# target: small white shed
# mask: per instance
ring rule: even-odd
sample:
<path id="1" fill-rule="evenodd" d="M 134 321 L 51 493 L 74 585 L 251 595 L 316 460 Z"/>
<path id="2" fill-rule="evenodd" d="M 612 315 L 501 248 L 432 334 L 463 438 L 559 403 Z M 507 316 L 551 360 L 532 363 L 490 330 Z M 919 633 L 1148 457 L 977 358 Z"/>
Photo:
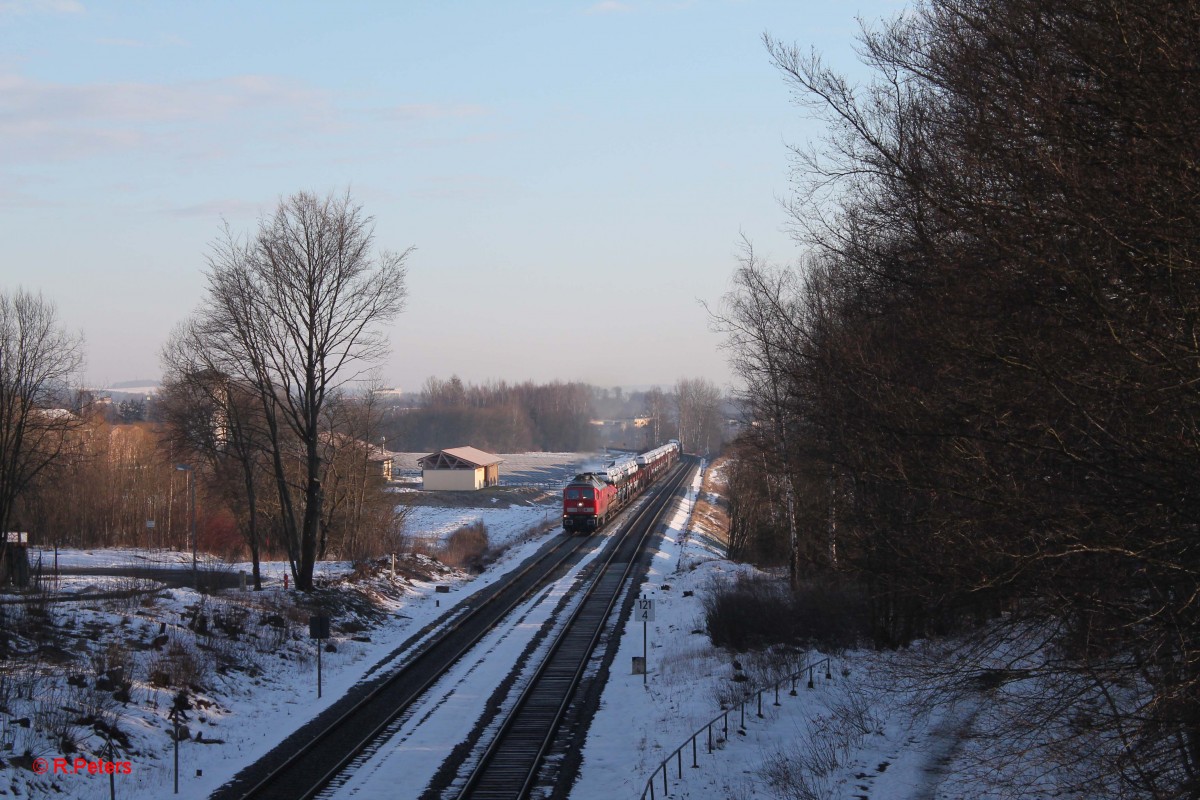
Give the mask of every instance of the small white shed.
<path id="1" fill-rule="evenodd" d="M 468 446 L 446 449 L 423 457 L 417 461 L 422 470 L 423 489 L 433 491 L 470 491 L 498 484 L 498 465 L 504 461 L 498 456 Z"/>

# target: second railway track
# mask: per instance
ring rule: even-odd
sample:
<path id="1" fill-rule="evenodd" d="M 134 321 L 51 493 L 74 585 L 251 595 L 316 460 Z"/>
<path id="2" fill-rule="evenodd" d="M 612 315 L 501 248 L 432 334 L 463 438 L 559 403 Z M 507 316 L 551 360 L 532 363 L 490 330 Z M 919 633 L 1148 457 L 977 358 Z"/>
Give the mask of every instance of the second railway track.
<path id="1" fill-rule="evenodd" d="M 691 469 L 682 465 L 656 488 L 656 494 L 631 523 L 627 535 L 621 537 L 594 568 L 597 572 L 587 584 L 584 596 L 483 754 L 462 787 L 446 796 L 475 800 L 514 800 L 529 796 L 541 767 L 616 603 L 629 587 L 630 576 L 646 544 L 658 529 L 661 518 Z"/>
<path id="2" fill-rule="evenodd" d="M 497 584 L 480 591 L 428 627 L 423 641 L 414 644 L 403 665 L 387 676 L 356 688 L 351 694 L 309 722 L 255 764 L 250 765 L 212 795 L 212 800 L 248 800 L 260 798 L 311 798 L 360 753 L 452 664 L 515 606 L 555 576 L 587 543 L 562 537 Z"/>
<path id="3" fill-rule="evenodd" d="M 383 736 L 386 730 L 457 661 L 524 600 L 564 573 L 596 540 L 592 538 L 560 536 L 499 583 L 477 593 L 409 641 L 402 666 L 390 668 L 393 674 L 356 687 L 347 697 L 311 721 L 212 795 L 213 800 L 260 798 L 312 798 Z M 659 482 L 658 494 L 671 491 L 677 477 Z M 612 553 L 623 552 L 627 545 L 618 543 L 610 548 Z"/>

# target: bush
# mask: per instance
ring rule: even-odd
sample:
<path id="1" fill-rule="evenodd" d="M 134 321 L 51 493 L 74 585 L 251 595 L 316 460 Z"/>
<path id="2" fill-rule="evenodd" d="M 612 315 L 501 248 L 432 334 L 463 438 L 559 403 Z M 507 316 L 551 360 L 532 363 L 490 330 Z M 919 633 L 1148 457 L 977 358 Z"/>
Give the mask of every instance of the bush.
<path id="1" fill-rule="evenodd" d="M 735 580 L 713 581 L 703 599 L 707 632 L 715 646 L 727 647 L 739 652 L 782 644 L 811 645 L 827 650 L 840 650 L 854 645 L 863 639 L 869 629 L 869 611 L 865 595 L 856 585 L 827 579 L 811 580 L 792 593 L 781 580 L 761 575 L 739 575 Z"/>
<path id="2" fill-rule="evenodd" d="M 483 521 L 479 520 L 473 524 L 459 528 L 450 535 L 441 549 L 440 560 L 448 566 L 479 572 L 486 566 L 489 549 L 489 541 L 487 529 Z"/>
<path id="3" fill-rule="evenodd" d="M 150 661 L 147 668 L 150 675 L 158 675 L 165 676 L 167 686 L 182 687 L 201 687 L 205 685 L 212 665 L 208 656 L 201 651 L 194 643 L 185 639 L 174 639 L 168 644 L 166 652 L 155 656 Z"/>
<path id="4" fill-rule="evenodd" d="M 761 577 L 749 577 L 740 574 L 734 581 L 714 580 L 703 598 L 703 603 L 707 631 L 714 645 L 740 651 L 759 648 L 774 643 L 787 643 L 792 641 L 792 624 L 789 617 L 790 605 L 785 587 L 777 581 Z"/>

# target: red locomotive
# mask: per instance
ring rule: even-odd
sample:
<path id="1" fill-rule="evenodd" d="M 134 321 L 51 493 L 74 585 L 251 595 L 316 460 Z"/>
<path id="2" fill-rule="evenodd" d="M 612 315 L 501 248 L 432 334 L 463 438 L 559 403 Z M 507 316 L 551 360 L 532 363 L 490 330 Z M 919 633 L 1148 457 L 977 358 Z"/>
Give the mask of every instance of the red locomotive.
<path id="1" fill-rule="evenodd" d="M 675 439 L 669 443 L 634 457 L 624 456 L 608 463 L 599 470 L 579 474 L 563 488 L 563 527 L 565 532 L 593 532 L 603 527 L 615 513 L 625 506 L 647 486 L 667 471 L 678 458 L 681 449 Z"/>

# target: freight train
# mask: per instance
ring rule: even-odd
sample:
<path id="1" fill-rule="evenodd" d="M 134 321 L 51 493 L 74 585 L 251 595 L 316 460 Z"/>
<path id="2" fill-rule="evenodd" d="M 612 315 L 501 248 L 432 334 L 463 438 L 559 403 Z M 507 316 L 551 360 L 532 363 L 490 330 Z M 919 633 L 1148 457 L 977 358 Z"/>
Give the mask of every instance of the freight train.
<path id="1" fill-rule="evenodd" d="M 671 440 L 666 444 L 636 456 L 622 456 L 602 466 L 599 470 L 578 474 L 563 489 L 563 530 L 568 533 L 576 532 L 589 533 L 600 529 L 622 508 L 669 469 L 678 460 L 681 450 L 677 440 Z"/>

